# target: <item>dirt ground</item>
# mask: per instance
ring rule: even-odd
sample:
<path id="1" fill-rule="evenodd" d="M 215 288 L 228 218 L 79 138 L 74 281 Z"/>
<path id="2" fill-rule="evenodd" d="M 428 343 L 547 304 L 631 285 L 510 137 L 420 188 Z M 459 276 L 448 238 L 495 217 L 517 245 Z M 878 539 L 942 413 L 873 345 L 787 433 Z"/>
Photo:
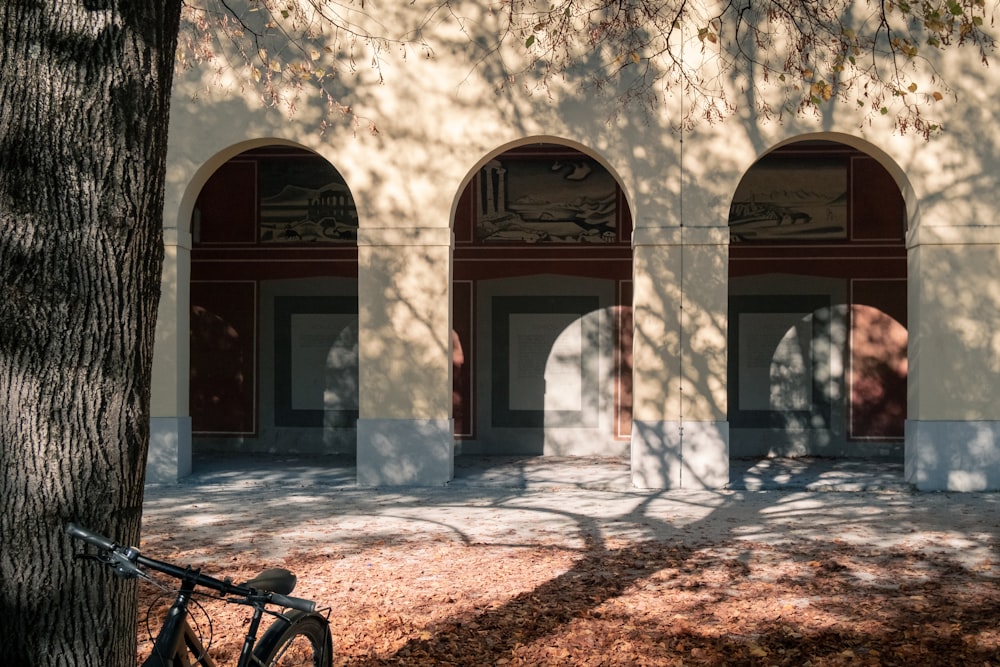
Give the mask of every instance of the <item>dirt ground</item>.
<path id="1" fill-rule="evenodd" d="M 951 665 L 1000 666 L 1000 497 L 988 494 L 717 493 L 672 494 L 483 490 L 391 493 L 272 489 L 168 489 L 147 495 L 142 551 L 153 557 L 204 566 L 205 573 L 245 580 L 267 567 L 288 567 L 300 576 L 295 595 L 317 600 L 329 612 L 337 666 L 436 665 Z M 238 654 L 246 614 L 243 608 L 206 603 L 214 656 L 224 663 Z M 146 587 L 140 601 L 140 642 L 146 635 L 144 613 L 155 592 Z M 199 629 L 207 635 L 208 618 L 202 613 Z"/>

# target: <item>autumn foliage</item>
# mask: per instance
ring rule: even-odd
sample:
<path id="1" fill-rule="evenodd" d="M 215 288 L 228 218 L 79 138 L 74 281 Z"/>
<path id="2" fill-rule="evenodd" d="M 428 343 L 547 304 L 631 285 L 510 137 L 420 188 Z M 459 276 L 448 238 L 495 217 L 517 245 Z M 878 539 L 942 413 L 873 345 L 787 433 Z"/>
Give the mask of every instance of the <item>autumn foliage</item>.
<path id="1" fill-rule="evenodd" d="M 838 665 L 1000 665 L 1000 582 L 996 564 L 959 562 L 946 552 L 924 547 L 876 548 L 838 539 L 770 543 L 738 540 L 690 545 L 660 541 L 611 540 L 572 549 L 558 543 L 529 545 L 470 543 L 440 535 L 425 539 L 372 537 L 340 546 L 319 541 L 278 561 L 260 562 L 248 548 L 211 549 L 212 566 L 238 578 L 276 564 L 300 572 L 299 594 L 312 597 L 329 606 L 337 665 L 363 667 L 415 665 Z M 245 609 L 207 603 L 216 657 L 236 656 L 242 638 Z M 197 561 L 207 553 L 181 536 L 162 536 L 154 542 L 172 544 L 173 557 Z M 139 608 L 146 609 L 155 592 L 145 588 Z M 140 641 L 144 636 L 146 619 L 140 619 Z M 201 631 L 209 627 L 202 614 Z"/>

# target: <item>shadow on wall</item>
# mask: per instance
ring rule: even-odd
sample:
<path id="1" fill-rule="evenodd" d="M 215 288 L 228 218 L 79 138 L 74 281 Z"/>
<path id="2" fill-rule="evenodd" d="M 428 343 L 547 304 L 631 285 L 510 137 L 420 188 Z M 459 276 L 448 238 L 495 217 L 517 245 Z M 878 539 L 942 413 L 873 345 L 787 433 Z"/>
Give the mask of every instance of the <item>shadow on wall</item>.
<path id="1" fill-rule="evenodd" d="M 944 490 L 962 492 L 1000 490 L 1000 449 L 997 445 L 995 430 L 989 426 L 962 421 L 936 421 L 921 423 L 921 428 L 908 436 L 908 444 L 905 461 L 905 478 L 919 489 Z"/>
<path id="2" fill-rule="evenodd" d="M 633 486 L 640 489 L 718 489 L 727 486 L 730 480 L 730 465 L 728 453 L 728 433 L 725 425 L 713 422 L 685 422 L 683 426 L 662 423 L 650 424 L 638 420 L 633 422 L 633 452 L 642 451 L 642 456 L 633 454 L 631 464 Z"/>

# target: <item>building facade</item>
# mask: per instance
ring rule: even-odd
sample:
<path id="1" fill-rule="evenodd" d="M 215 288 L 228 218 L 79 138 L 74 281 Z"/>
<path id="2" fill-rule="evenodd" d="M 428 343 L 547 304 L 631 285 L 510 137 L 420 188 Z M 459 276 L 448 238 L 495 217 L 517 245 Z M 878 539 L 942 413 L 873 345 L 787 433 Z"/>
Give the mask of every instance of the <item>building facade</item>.
<path id="1" fill-rule="evenodd" d="M 354 455 L 363 485 L 441 485 L 451 480 L 455 455 L 628 456 L 637 488 L 724 488 L 732 457 L 816 455 L 843 458 L 905 460 L 906 478 L 922 490 L 1000 489 L 1000 413 L 992 391 L 1000 386 L 1000 229 L 995 219 L 1000 140 L 992 136 L 993 110 L 981 99 L 995 75 L 971 53 L 953 50 L 936 66 L 957 94 L 938 108 L 945 130 L 929 139 L 895 131 L 889 120 L 831 102 L 821 117 L 791 116 L 779 123 L 741 110 L 720 122 L 678 131 L 684 96 L 668 94 L 654 115 L 631 115 L 614 94 L 588 95 L 570 81 L 552 83 L 544 96 L 516 86 L 497 92 L 488 67 L 475 67 L 463 49 L 437 50 L 434 57 L 385 62 L 384 82 L 362 70 L 344 84 L 354 115 L 319 131 L 322 103 L 302 103 L 292 116 L 235 85 L 201 83 L 209 66 L 179 72 L 174 94 L 164 221 L 166 256 L 157 336 L 148 481 L 173 481 L 190 471 L 192 451 Z M 459 27 L 444 21 L 434 29 L 442 42 L 462 40 Z M 400 7 L 392 19 L 404 26 L 419 19 Z M 376 133 L 357 125 L 358 117 L 378 124 Z"/>

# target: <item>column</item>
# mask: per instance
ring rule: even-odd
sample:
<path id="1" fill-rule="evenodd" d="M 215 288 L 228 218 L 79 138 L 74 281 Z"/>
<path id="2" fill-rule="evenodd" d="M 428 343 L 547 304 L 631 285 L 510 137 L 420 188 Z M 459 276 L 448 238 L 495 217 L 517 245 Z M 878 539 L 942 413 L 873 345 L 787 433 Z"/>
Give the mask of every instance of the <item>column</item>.
<path id="1" fill-rule="evenodd" d="M 997 333 L 1000 310 L 1000 228 L 922 224 L 908 237 L 908 305 L 909 339 L 908 414 L 905 433 L 905 478 L 922 491 L 981 491 L 1000 489 L 1000 400 L 1000 338 Z"/>
<path id="2" fill-rule="evenodd" d="M 150 438 L 145 480 L 149 484 L 174 483 L 191 472 L 191 458 L 192 428 L 189 413 L 189 376 L 190 256 L 190 234 L 181 235 L 176 228 L 166 228 L 164 232 L 165 253 L 161 278 L 161 293 L 157 319 L 152 378 Z"/>
<path id="3" fill-rule="evenodd" d="M 729 481 L 729 441 L 727 420 L 726 349 L 728 302 L 728 229 L 723 227 L 638 227 L 634 239 L 634 310 L 633 377 L 634 388 L 632 449 L 632 483 L 639 488 L 683 489 L 712 489 L 725 487 Z"/>
<path id="4" fill-rule="evenodd" d="M 453 478 L 454 456 L 453 424 L 451 414 L 450 291 L 451 229 L 445 228 L 371 229 L 359 229 L 359 417 L 357 427 L 357 477 L 361 486 L 436 486 L 445 484 Z"/>

